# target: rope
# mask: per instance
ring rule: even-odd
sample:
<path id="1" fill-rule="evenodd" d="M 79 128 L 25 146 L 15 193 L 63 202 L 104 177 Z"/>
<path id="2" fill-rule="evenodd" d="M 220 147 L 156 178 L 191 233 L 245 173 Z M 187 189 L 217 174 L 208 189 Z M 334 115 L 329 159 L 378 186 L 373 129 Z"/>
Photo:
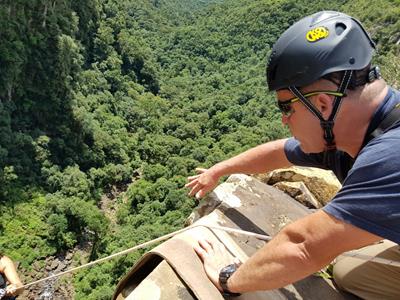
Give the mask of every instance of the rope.
<path id="1" fill-rule="evenodd" d="M 205 227 L 211 229 L 221 230 L 230 233 L 234 233 L 247 236 L 256 238 L 265 241 L 269 241 L 273 238 L 271 236 L 258 234 L 253 232 L 246 231 L 238 229 L 234 229 L 229 227 L 208 225 L 198 224 L 200 225 L 193 225 L 162 236 L 160 237 L 135 246 L 130 248 L 97 260 L 67 270 L 47 277 L 36 281 L 31 282 L 22 286 L 21 288 L 26 288 L 30 286 L 62 276 L 66 274 L 74 272 L 78 270 L 92 266 L 111 259 L 151 245 L 170 238 L 191 229 L 198 227 Z M 387 265 L 400 267 L 400 262 L 390 260 L 361 254 L 354 252 L 347 252 L 340 255 L 347 256 L 362 259 L 360 260 L 371 261 L 378 263 Z"/>

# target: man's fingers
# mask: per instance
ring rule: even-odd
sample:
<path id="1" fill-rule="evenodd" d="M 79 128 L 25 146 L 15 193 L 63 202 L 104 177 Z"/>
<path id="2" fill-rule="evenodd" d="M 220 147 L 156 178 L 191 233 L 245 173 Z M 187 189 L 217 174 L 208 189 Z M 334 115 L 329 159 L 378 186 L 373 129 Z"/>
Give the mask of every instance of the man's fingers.
<path id="1" fill-rule="evenodd" d="M 205 250 L 201 247 L 198 245 L 197 247 L 197 245 L 193 247 L 195 251 L 202 261 L 204 262 L 205 258 L 207 254 Z"/>
<path id="2" fill-rule="evenodd" d="M 213 247 L 211 243 L 207 240 L 199 240 L 198 242 L 201 247 L 208 253 L 214 252 L 213 251 Z"/>
<path id="3" fill-rule="evenodd" d="M 188 182 L 189 181 L 192 181 L 199 177 L 201 175 L 195 175 L 187 177 Z"/>
<path id="4" fill-rule="evenodd" d="M 196 170 L 195 168 L 196 172 L 200 174 L 205 172 L 206 171 L 208 170 L 204 168 L 196 168 Z"/>
<path id="5" fill-rule="evenodd" d="M 194 195 L 200 190 L 202 186 L 201 185 L 197 183 L 191 190 L 189 193 L 189 196 L 193 196 Z"/>
<path id="6" fill-rule="evenodd" d="M 213 248 L 215 254 L 222 256 L 226 256 L 226 255 L 230 256 L 229 251 L 228 253 L 227 249 L 224 244 L 218 241 L 211 243 L 211 247 Z"/>
<path id="7" fill-rule="evenodd" d="M 194 180 L 190 182 L 185 185 L 185 187 L 191 187 L 197 184 L 199 182 L 195 180 Z"/>

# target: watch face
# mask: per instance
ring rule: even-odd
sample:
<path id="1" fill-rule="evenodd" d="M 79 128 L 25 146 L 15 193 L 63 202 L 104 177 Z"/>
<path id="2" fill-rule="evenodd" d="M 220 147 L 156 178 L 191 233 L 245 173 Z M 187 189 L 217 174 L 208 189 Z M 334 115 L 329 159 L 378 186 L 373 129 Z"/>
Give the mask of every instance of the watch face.
<path id="1" fill-rule="evenodd" d="M 225 267 L 227 272 L 234 272 L 238 269 L 237 268 L 235 264 L 230 264 L 232 265 L 229 265 Z"/>
<path id="2" fill-rule="evenodd" d="M 220 281 L 225 283 L 233 273 L 237 270 L 237 266 L 234 264 L 232 264 L 227 266 L 222 269 L 221 270 L 219 276 Z"/>

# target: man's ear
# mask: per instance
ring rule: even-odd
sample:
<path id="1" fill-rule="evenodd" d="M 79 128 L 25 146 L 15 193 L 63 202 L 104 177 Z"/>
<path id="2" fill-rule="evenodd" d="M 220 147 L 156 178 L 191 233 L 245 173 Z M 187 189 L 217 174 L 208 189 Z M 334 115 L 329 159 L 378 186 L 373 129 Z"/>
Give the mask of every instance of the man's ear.
<path id="1" fill-rule="evenodd" d="M 333 107 L 333 98 L 325 94 L 319 94 L 315 96 L 315 102 L 314 104 L 316 107 L 320 112 L 325 120 L 329 120 L 328 119 L 331 114 Z"/>

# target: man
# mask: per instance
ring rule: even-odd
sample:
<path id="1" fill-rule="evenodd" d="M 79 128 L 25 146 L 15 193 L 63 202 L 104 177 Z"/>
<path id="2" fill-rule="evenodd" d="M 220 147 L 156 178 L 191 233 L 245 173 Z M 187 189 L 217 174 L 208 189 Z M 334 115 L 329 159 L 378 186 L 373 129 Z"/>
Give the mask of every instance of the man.
<path id="1" fill-rule="evenodd" d="M 380 78 L 379 69 L 370 65 L 375 45 L 359 22 L 351 17 L 337 12 L 323 11 L 304 18 L 286 30 L 273 47 L 267 68 L 268 89 L 276 91 L 279 107 L 282 113 L 282 122 L 290 128 L 293 138 L 278 140 L 255 147 L 237 156 L 217 164 L 209 169 L 198 169 L 199 174 L 188 178 L 189 194 L 201 198 L 216 186 L 220 177 L 234 173 L 259 173 L 293 165 L 312 166 L 333 170 L 344 185 L 332 201 L 322 209 L 285 227 L 274 239 L 238 268 L 232 264 L 222 247 L 201 240 L 195 249 L 202 260 L 210 280 L 222 291 L 229 293 L 240 293 L 248 291 L 275 289 L 299 280 L 321 269 L 345 251 L 366 247 L 363 252 L 400 261 L 400 194 L 400 130 L 399 113 L 400 93 L 390 87 Z M 334 277 L 340 287 L 360 297 L 368 299 L 400 299 L 400 268 L 363 261 L 353 258 L 343 258 L 334 267 Z"/>

